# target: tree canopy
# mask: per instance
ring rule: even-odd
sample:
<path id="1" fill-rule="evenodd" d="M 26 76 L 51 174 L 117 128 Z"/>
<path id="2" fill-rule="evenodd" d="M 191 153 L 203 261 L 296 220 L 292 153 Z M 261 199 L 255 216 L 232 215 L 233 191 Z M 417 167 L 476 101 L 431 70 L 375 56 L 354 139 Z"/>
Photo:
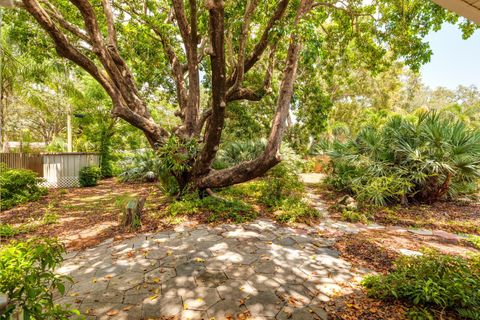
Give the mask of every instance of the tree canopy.
<path id="1" fill-rule="evenodd" d="M 361 85 L 361 71 L 375 75 L 400 60 L 414 70 L 429 60 L 431 52 L 423 37 L 431 30 L 438 30 L 443 22 L 459 23 L 467 37 L 476 27 L 430 1 L 414 0 L 403 1 L 387 0 L 366 1 L 356 0 L 338 0 L 323 2 L 311 0 L 247 1 L 195 0 L 118 1 L 100 0 L 22 0 L 17 11 L 9 15 L 10 22 L 16 26 L 12 37 L 36 53 L 37 59 L 53 56 L 51 48 L 70 61 L 80 70 L 86 71 L 105 91 L 112 101 L 111 113 L 143 131 L 151 146 L 160 150 L 173 139 L 178 147 L 169 151 L 171 155 L 185 154 L 186 146 L 195 143 L 195 152 L 188 152 L 180 171 L 172 170 L 182 189 L 189 183 L 200 189 L 226 186 L 248 180 L 262 174 L 280 161 L 279 150 L 289 117 L 294 113 L 299 125 L 318 131 L 324 122 L 333 97 L 345 83 Z M 264 152 L 255 159 L 221 170 L 212 170 L 211 165 L 221 142 L 223 131 L 234 133 L 224 126 L 232 124 L 252 112 L 257 121 L 263 123 L 261 131 L 268 139 Z M 349 75 L 352 69 L 359 70 L 359 76 Z"/>

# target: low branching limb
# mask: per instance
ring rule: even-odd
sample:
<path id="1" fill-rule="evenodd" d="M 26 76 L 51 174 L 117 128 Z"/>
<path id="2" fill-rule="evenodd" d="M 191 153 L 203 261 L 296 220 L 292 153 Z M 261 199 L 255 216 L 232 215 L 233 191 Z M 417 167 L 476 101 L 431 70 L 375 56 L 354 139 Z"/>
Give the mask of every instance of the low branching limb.
<path id="1" fill-rule="evenodd" d="M 293 88 L 297 70 L 298 62 L 301 46 L 301 40 L 298 34 L 293 33 L 290 38 L 286 64 L 282 79 L 276 110 L 271 130 L 266 147 L 262 155 L 255 159 L 250 161 L 243 162 L 233 167 L 217 171 L 213 170 L 207 175 L 201 178 L 197 183 L 199 188 L 205 188 L 224 187 L 250 180 L 263 174 L 282 160 L 279 154 L 281 141 L 284 133 L 290 104 L 293 94 Z M 299 21 L 311 8 L 311 4 L 312 0 L 301 0 L 295 21 L 295 25 L 298 25 Z"/>

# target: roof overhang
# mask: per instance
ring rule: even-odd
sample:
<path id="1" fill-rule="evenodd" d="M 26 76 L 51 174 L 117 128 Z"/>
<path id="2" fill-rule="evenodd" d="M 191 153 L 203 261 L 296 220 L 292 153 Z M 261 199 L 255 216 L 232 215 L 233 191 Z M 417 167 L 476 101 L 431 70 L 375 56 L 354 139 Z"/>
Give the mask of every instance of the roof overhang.
<path id="1" fill-rule="evenodd" d="M 480 25 L 480 0 L 433 0 L 434 2 L 443 7 L 458 14 L 479 25 Z"/>

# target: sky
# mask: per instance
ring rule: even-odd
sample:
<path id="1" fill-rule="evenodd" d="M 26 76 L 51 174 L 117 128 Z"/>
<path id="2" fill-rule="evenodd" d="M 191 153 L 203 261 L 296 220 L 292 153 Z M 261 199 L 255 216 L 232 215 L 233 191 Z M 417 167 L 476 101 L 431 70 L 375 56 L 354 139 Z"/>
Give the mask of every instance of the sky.
<path id="1" fill-rule="evenodd" d="M 461 31 L 456 27 L 449 24 L 444 24 L 441 30 L 437 32 L 431 32 L 426 39 L 430 44 L 433 54 L 430 62 L 421 68 L 421 72 L 423 81 L 426 85 L 432 88 L 441 86 L 454 89 L 459 85 L 477 85 L 480 89 L 480 30 L 477 30 L 468 40 L 463 40 Z"/>

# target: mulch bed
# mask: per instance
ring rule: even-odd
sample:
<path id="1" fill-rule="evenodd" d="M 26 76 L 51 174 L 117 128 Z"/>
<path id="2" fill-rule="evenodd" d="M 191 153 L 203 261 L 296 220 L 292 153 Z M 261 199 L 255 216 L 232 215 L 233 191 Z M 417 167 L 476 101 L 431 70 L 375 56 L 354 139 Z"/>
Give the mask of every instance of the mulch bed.
<path id="1" fill-rule="evenodd" d="M 444 201 L 441 201 L 430 204 L 411 204 L 407 206 L 396 205 L 394 206 L 365 208 L 361 210 L 371 217 L 373 222 L 385 225 L 393 225 L 397 226 L 421 228 L 436 230 L 442 230 L 457 233 L 475 234 L 480 235 L 480 203 L 476 202 L 470 202 L 454 201 L 450 202 Z M 326 204 L 330 206 L 330 211 L 332 218 L 340 219 L 342 214 L 333 208 L 337 200 L 342 198 L 345 194 L 330 190 L 324 186 L 320 186 L 318 190 L 318 194 Z"/>
<path id="2" fill-rule="evenodd" d="M 395 251 L 387 248 L 378 243 L 367 234 L 362 233 L 360 234 L 348 234 L 338 238 L 335 244 L 335 248 L 339 251 L 342 258 L 349 261 L 354 265 L 380 272 L 385 273 L 391 270 L 394 260 L 400 255 Z"/>
<path id="3" fill-rule="evenodd" d="M 85 188 L 57 189 L 50 189 L 48 194 L 37 201 L 24 204 L 0 213 L 0 223 L 18 227 L 22 225 L 34 224 L 38 225 L 27 233 L 19 234 L 12 238 L 18 239 L 37 236 L 54 237 L 60 238 L 70 250 L 78 250 L 93 246 L 111 237 L 121 238 L 132 236 L 136 233 L 166 228 L 159 220 L 145 221 L 140 229 L 133 231 L 120 225 L 119 218 L 122 210 L 115 205 L 116 198 L 126 194 L 147 197 L 147 205 L 144 211 L 155 210 L 162 204 L 156 183 L 127 184 L 118 182 L 114 179 L 101 180 L 98 186 Z M 41 224 L 42 219 L 47 212 L 58 216 L 58 222 L 54 224 Z M 0 243 L 11 240 L 12 239 L 0 239 Z M 147 214 L 145 220 L 149 220 Z"/>

